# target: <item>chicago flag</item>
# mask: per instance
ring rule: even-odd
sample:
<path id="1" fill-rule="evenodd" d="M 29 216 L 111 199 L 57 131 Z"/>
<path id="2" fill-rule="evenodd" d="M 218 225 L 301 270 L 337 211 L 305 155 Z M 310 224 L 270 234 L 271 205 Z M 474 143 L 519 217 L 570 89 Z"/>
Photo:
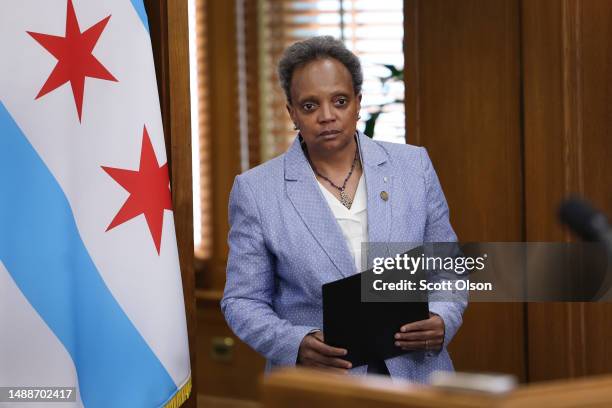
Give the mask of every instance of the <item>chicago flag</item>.
<path id="1" fill-rule="evenodd" d="M 76 387 L 76 403 L 53 403 L 53 407 L 154 407 L 177 406 L 189 395 L 191 385 L 187 334 L 165 147 L 147 18 L 141 0 L 22 0 L 0 2 L 0 387 Z"/>

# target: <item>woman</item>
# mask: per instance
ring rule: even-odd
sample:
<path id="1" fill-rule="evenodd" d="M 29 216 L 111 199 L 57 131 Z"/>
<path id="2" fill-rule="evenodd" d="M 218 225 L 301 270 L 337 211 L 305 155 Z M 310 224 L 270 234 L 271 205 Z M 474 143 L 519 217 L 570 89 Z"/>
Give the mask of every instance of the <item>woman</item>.
<path id="1" fill-rule="evenodd" d="M 342 372 L 388 374 L 424 383 L 432 370 L 453 370 L 446 348 L 461 324 L 465 303 L 430 303 L 430 318 L 399 327 L 395 339 L 397 346 L 413 352 L 365 366 L 355 367 L 342 358 L 348 351 L 326 345 L 322 329 L 322 306 L 321 285 L 361 271 L 360 242 L 453 242 L 456 237 L 449 223 L 447 205 L 437 178 L 424 148 L 373 141 L 356 130 L 360 110 L 362 75 L 359 59 L 339 41 L 327 36 L 313 38 L 294 44 L 285 51 L 278 69 L 281 84 L 286 95 L 288 112 L 299 133 L 293 144 L 286 153 L 237 177 L 230 196 L 230 229 L 226 287 L 221 305 L 228 323 L 237 336 L 267 358 L 267 368 L 299 364 L 307 366 L 323 367 Z"/>

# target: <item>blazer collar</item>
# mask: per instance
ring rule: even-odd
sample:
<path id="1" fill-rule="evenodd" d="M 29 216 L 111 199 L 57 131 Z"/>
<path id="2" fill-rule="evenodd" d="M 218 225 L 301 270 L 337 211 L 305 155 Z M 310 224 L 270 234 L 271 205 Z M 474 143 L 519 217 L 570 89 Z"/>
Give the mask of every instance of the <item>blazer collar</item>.
<path id="1" fill-rule="evenodd" d="M 312 177 L 312 171 L 301 147 L 299 136 L 295 137 L 294 141 L 285 155 L 284 161 L 285 167 L 285 180 L 304 180 Z M 373 141 L 368 136 L 357 130 L 358 135 L 357 139 L 360 152 L 361 163 L 366 167 L 374 168 L 387 162 L 388 156 L 383 147 Z"/>
<path id="2" fill-rule="evenodd" d="M 331 210 L 317 184 L 312 170 L 301 148 L 299 137 L 296 136 L 295 140 L 285 155 L 284 159 L 286 191 L 290 200 L 305 224 L 342 276 L 350 276 L 356 272 L 355 265 L 341 230 Z M 392 176 L 388 164 L 388 154 L 382 146 L 358 131 L 358 145 L 366 183 L 367 197 L 368 231 L 368 241 L 373 242 L 387 242 L 389 238 L 391 219 Z M 384 190 L 390 199 L 384 201 L 380 195 Z"/>

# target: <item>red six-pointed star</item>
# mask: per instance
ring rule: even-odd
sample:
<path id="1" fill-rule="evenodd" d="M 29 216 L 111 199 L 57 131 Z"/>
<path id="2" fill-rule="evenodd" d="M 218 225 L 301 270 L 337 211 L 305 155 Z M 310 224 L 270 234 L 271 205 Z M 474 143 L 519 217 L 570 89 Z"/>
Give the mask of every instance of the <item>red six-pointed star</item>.
<path id="1" fill-rule="evenodd" d="M 97 78 L 116 82 L 118 80 L 91 54 L 111 16 L 105 18 L 81 33 L 72 2 L 72 0 L 68 0 L 65 37 L 61 37 L 42 33 L 28 32 L 34 39 L 58 60 L 56 65 L 35 99 L 39 98 L 68 82 L 70 82 L 77 110 L 79 120 L 81 122 L 84 91 L 85 77 Z"/>
<path id="2" fill-rule="evenodd" d="M 160 252 L 164 210 L 172 210 L 171 196 L 169 186 L 169 179 L 167 163 L 159 167 L 146 127 L 144 127 L 139 170 L 137 171 L 107 167 L 101 166 L 112 178 L 130 193 L 128 198 L 123 205 L 108 227 L 107 231 L 143 213 L 158 253 Z"/>

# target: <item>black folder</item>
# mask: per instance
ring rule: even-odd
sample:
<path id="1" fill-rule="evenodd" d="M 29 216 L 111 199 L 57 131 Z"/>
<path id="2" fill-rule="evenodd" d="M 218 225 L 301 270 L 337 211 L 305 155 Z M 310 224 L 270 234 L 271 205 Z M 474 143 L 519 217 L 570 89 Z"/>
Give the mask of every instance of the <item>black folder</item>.
<path id="1" fill-rule="evenodd" d="M 427 319 L 429 315 L 428 302 L 361 302 L 361 282 L 362 274 L 371 273 L 370 270 L 365 272 L 322 285 L 323 301 L 323 324 L 325 343 L 332 346 L 348 349 L 348 355 L 342 358 L 350 361 L 354 367 L 366 364 L 373 361 L 382 360 L 404 354 L 408 352 L 394 345 L 394 334 L 398 332 L 403 325 L 415 321 Z"/>

